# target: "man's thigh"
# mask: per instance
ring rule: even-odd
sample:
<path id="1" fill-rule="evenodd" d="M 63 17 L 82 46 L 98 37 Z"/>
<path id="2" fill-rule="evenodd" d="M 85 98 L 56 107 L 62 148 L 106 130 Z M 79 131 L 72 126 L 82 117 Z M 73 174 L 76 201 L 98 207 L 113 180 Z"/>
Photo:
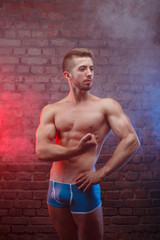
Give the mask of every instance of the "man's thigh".
<path id="1" fill-rule="evenodd" d="M 73 217 L 70 211 L 70 209 L 64 208 L 60 208 L 49 205 L 48 204 L 48 209 L 50 217 L 52 221 L 54 227 L 58 234 L 60 238 L 60 239 L 67 240 L 78 240 L 78 230 L 77 225 L 76 225 Z"/>
<path id="2" fill-rule="evenodd" d="M 97 208 L 97 209 L 90 213 L 84 214 L 72 214 L 75 222 L 76 223 L 78 227 L 80 232 L 81 240 L 102 240 L 103 238 L 103 219 L 102 206 L 101 206 Z"/>

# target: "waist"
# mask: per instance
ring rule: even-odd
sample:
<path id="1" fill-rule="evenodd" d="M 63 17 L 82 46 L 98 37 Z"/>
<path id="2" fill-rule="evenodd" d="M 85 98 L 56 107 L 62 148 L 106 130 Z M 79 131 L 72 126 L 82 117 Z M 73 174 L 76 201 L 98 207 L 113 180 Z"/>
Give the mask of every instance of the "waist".
<path id="1" fill-rule="evenodd" d="M 83 173 L 87 171 L 95 171 L 95 164 L 82 165 L 84 164 L 80 165 L 82 166 L 71 164 L 64 164 L 64 161 L 60 161 L 58 162 L 54 162 L 50 171 L 50 179 L 54 181 L 57 181 L 63 183 L 74 183 L 75 179 L 79 176 L 79 174 Z"/>

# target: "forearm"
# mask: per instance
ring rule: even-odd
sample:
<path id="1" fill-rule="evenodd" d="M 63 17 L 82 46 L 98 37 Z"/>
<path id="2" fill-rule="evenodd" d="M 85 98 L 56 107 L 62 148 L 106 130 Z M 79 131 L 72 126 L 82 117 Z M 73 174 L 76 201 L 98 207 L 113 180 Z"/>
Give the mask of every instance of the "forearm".
<path id="1" fill-rule="evenodd" d="M 37 156 L 39 160 L 46 160 L 55 161 L 66 160 L 70 158 L 79 154 L 79 150 L 78 147 L 66 147 L 59 145 L 51 143 L 46 143 L 48 144 L 43 144 L 43 146 L 37 146 L 36 151 Z"/>
<path id="2" fill-rule="evenodd" d="M 103 173 L 104 177 L 109 175 L 120 168 L 121 167 L 134 155 L 138 148 L 140 144 L 138 139 L 134 134 L 132 137 L 132 135 L 128 137 L 121 140 L 121 141 L 115 150 L 112 156 L 108 161 L 103 168 Z"/>

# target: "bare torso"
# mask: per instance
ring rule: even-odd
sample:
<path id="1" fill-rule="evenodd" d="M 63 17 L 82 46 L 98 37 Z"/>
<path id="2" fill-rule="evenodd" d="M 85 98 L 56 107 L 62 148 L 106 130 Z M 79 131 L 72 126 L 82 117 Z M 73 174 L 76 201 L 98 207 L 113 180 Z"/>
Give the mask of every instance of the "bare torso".
<path id="1" fill-rule="evenodd" d="M 54 162 L 53 163 L 50 173 L 50 179 L 61 182 L 69 183 L 73 183 L 75 178 L 81 173 L 87 171 L 95 171 L 95 165 L 98 159 L 102 145 L 108 134 L 110 129 L 105 116 L 102 103 L 103 99 L 90 95 L 90 98 L 87 100 L 78 104 L 73 104 L 73 102 L 67 97 L 54 105 L 53 118 L 54 123 L 56 128 L 56 143 L 68 147 L 73 147 L 77 145 L 82 137 L 83 137 L 88 133 L 94 134 L 97 141 L 97 146 L 86 152 L 77 156 L 75 156 L 67 160 Z M 52 104 L 50 109 L 52 113 Z"/>

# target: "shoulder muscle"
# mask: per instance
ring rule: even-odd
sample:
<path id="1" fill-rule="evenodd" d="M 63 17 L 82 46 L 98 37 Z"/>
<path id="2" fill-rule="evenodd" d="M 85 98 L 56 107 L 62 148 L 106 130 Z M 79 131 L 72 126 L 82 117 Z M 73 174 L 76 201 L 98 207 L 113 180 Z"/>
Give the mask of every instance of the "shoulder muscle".
<path id="1" fill-rule="evenodd" d="M 107 99 L 103 101 L 105 112 L 106 118 L 111 128 L 117 137 L 118 136 L 120 139 L 126 136 L 130 133 L 133 133 L 134 131 L 132 126 L 128 117 L 123 111 L 119 103 L 112 99 Z"/>

